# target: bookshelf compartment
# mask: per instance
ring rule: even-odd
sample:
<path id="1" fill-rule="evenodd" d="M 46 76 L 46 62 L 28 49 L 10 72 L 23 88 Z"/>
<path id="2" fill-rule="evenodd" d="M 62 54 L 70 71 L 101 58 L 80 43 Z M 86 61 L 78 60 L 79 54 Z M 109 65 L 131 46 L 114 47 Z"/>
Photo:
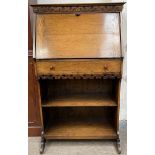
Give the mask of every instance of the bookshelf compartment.
<path id="1" fill-rule="evenodd" d="M 117 106 L 116 97 L 116 96 L 114 92 L 116 88 L 115 87 L 116 79 L 112 80 L 94 79 L 67 80 L 68 79 L 64 80 L 43 80 L 41 81 L 42 91 L 42 107 L 75 107 L 88 106 L 92 107 L 99 106 Z"/>
<path id="2" fill-rule="evenodd" d="M 116 112 L 116 108 L 114 107 L 95 107 L 97 108 L 91 107 L 66 107 L 64 108 L 49 108 L 43 109 L 47 112 L 45 112 L 46 116 L 44 117 L 48 118 L 45 124 L 45 138 L 48 139 L 115 139 L 117 136 L 115 122 L 114 124 L 115 117 L 114 113 Z"/>

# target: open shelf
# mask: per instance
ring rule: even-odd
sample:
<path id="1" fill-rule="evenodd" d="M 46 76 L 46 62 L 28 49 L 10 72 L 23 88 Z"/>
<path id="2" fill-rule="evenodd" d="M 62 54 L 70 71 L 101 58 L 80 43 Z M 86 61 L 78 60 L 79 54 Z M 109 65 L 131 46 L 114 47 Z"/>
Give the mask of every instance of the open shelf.
<path id="1" fill-rule="evenodd" d="M 115 92 L 115 88 L 116 80 L 106 79 L 108 80 L 92 79 L 94 80 L 88 79 L 84 80 L 82 79 L 76 80 L 78 79 L 67 79 L 63 80 L 62 79 L 58 80 L 42 80 L 41 82 L 43 115 L 45 132 L 45 138 L 48 139 L 117 139 L 117 124 L 115 123 L 118 105 L 117 107 L 117 100 Z"/>
<path id="2" fill-rule="evenodd" d="M 50 139 L 115 139 L 117 136 L 116 131 L 111 121 L 96 121 L 79 121 L 66 120 L 64 121 L 60 121 L 52 124 L 52 122 L 50 122 L 46 128 L 45 133 L 45 138 Z"/>
<path id="3" fill-rule="evenodd" d="M 53 108 L 45 108 L 43 109 L 45 122 L 44 120 L 45 133 L 45 137 L 48 139 L 113 139 L 117 138 L 117 134 L 116 125 L 115 123 L 117 107 L 60 107 L 55 107 Z"/>
<path id="4" fill-rule="evenodd" d="M 88 79 L 67 79 L 63 80 L 62 79 L 58 80 L 43 80 L 41 81 L 42 99 L 42 107 L 85 107 L 83 106 L 89 107 L 93 107 L 98 106 L 96 107 L 108 106 L 113 107 L 117 106 L 117 101 L 115 92 L 115 88 L 114 86 L 116 82 L 115 80 L 108 80 L 92 79 L 94 80 Z"/>
<path id="5" fill-rule="evenodd" d="M 61 95 L 57 97 L 47 97 L 45 101 L 43 101 L 42 107 L 61 107 L 76 106 L 74 107 L 79 106 L 117 106 L 117 105 L 116 101 L 109 96 L 110 95 L 96 94 L 75 94 L 71 95 L 67 94 L 69 95 Z"/>

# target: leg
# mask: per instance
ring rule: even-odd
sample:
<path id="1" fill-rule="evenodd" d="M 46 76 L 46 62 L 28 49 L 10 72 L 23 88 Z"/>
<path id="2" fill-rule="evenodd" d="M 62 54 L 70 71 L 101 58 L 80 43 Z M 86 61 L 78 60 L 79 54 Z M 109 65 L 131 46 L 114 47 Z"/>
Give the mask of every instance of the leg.
<path id="1" fill-rule="evenodd" d="M 43 154 L 44 150 L 45 144 L 44 132 L 42 130 L 41 135 L 41 139 L 40 150 L 40 154 Z"/>
<path id="2" fill-rule="evenodd" d="M 118 138 L 117 141 L 117 148 L 118 154 L 121 154 L 121 149 L 120 138 Z"/>

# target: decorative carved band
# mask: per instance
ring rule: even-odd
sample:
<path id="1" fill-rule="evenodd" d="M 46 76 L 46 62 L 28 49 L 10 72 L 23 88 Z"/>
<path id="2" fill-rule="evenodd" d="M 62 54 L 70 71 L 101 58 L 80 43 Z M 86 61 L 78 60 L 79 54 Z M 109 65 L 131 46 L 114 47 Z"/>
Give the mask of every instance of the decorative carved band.
<path id="1" fill-rule="evenodd" d="M 107 12 L 121 12 L 123 7 L 123 5 L 121 4 L 117 5 L 98 5 L 94 6 L 96 5 L 79 6 L 33 6 L 33 9 L 34 13 L 51 13 L 55 14 L 64 13 L 76 13 L 74 14 L 83 13 L 94 12 L 98 13 Z"/>
<path id="2" fill-rule="evenodd" d="M 104 74 L 106 75 L 98 74 L 94 74 L 96 75 L 92 74 L 92 75 L 88 74 L 78 75 L 80 74 L 75 75 L 71 74 L 73 75 L 41 75 L 37 78 L 40 79 L 110 79 L 121 78 L 121 74 L 116 74 L 116 73 L 114 74 Z"/>

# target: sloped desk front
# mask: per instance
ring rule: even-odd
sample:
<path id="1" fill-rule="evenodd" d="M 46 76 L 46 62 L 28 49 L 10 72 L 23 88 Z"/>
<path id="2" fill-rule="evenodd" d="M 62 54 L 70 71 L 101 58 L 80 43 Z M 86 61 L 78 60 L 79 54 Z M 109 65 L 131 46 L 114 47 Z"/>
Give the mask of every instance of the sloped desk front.
<path id="1" fill-rule="evenodd" d="M 92 14 L 88 13 L 86 14 L 82 14 L 78 15 L 72 14 L 42 14 L 37 15 L 36 40 L 36 58 L 39 59 L 62 58 L 121 58 L 120 41 L 120 36 L 119 17 L 119 13 L 96 13 Z"/>

